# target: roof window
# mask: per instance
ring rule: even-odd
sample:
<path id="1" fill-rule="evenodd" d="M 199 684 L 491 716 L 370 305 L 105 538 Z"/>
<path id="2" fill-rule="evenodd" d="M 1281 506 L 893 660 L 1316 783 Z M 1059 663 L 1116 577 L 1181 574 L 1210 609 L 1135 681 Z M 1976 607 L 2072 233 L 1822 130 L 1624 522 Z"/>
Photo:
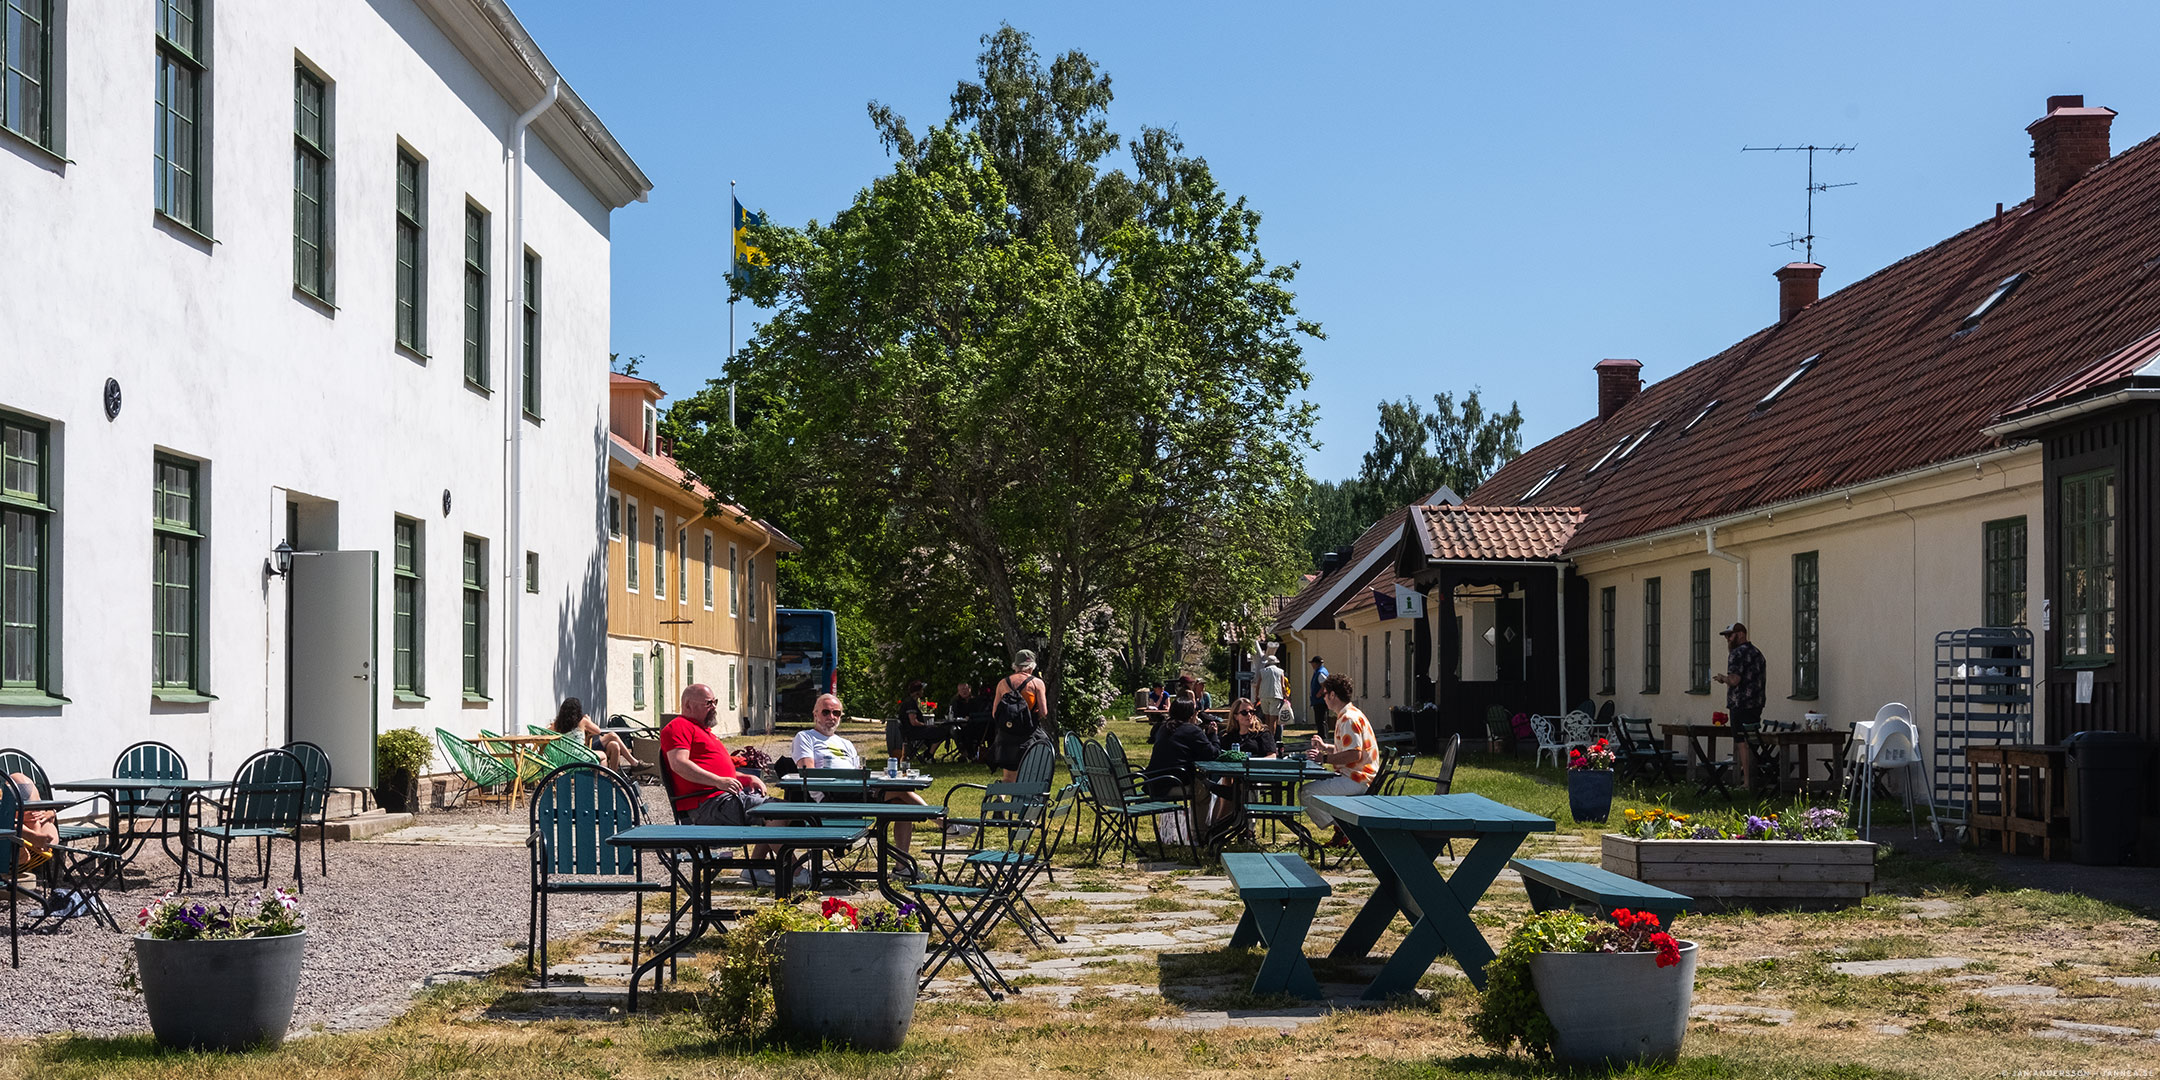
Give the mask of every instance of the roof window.
<path id="1" fill-rule="evenodd" d="M 1525 503 L 1539 494 L 1567 467 L 1563 464 L 1550 470 L 1530 489 L 1521 496 L 1517 503 Z"/>
<path id="2" fill-rule="evenodd" d="M 1798 367 L 1760 400 L 1754 408 L 1754 413 L 1760 413 L 1766 410 L 1785 392 L 1814 366 L 1820 358 L 1821 354 L 1817 353 L 1803 360 Z"/>
<path id="3" fill-rule="evenodd" d="M 1714 398 L 1704 406 L 1699 413 L 1682 428 L 1680 434 L 1685 434 L 1701 424 L 1721 402 Z"/>
<path id="4" fill-rule="evenodd" d="M 1630 456 L 1654 434 L 1662 425 L 1662 420 L 1653 423 L 1630 443 L 1625 450 L 1621 452 L 1615 463 L 1623 461 Z"/>
<path id="5" fill-rule="evenodd" d="M 2029 275 L 2024 272 L 2018 272 L 2004 279 L 1986 299 L 1963 320 L 1956 334 L 1963 334 L 1973 330 L 1992 309 L 2011 294 Z"/>
<path id="6" fill-rule="evenodd" d="M 1595 472 L 1615 457 L 1628 442 L 1628 438 L 1623 437 L 1610 448 L 1590 468 L 1587 472 Z"/>

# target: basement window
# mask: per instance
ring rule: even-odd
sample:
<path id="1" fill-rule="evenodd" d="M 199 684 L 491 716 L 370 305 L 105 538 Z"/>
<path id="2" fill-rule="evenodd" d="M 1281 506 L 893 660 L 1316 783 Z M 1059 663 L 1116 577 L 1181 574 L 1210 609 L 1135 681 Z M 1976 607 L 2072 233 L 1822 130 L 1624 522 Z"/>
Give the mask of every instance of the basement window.
<path id="1" fill-rule="evenodd" d="M 1680 434 L 1686 434 L 1702 423 L 1721 402 L 1714 399 L 1703 407 L 1699 413 L 1682 428 Z"/>
<path id="2" fill-rule="evenodd" d="M 1621 452 L 1615 463 L 1625 460 L 1646 442 L 1662 425 L 1662 420 L 1653 423 L 1631 442 L 1625 450 Z"/>
<path id="3" fill-rule="evenodd" d="M 1587 472 L 1593 473 L 1615 457 L 1628 442 L 1628 438 L 1623 437 L 1610 448 L 1590 468 Z"/>
<path id="4" fill-rule="evenodd" d="M 1530 489 L 1523 494 L 1517 504 L 1526 503 L 1545 489 L 1567 467 L 1563 464 L 1555 467 L 1549 471 Z"/>
<path id="5" fill-rule="evenodd" d="M 1765 411 L 1785 392 L 1813 367 L 1822 355 L 1818 353 L 1803 360 L 1797 368 L 1760 400 L 1753 410 L 1758 414 Z"/>
<path id="6" fill-rule="evenodd" d="M 2029 275 L 2024 272 L 2019 272 L 2005 278 L 1985 300 L 1965 318 L 1953 336 L 1965 334 L 1976 328 L 1985 316 L 1997 305 L 2011 294 Z"/>

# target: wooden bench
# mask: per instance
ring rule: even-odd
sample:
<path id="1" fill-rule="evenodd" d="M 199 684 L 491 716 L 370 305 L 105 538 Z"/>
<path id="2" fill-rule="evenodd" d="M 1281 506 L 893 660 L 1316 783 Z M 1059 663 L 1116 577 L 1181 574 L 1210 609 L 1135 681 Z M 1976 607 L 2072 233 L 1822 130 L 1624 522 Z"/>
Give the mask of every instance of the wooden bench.
<path id="1" fill-rule="evenodd" d="M 1322 994 L 1302 947 L 1321 900 L 1333 891 L 1303 859 L 1292 853 L 1229 853 L 1222 855 L 1224 869 L 1247 906 L 1229 944 L 1233 949 L 1263 945 L 1267 952 L 1251 990 L 1255 995 L 1283 993 L 1306 999 L 1319 999 Z"/>
<path id="2" fill-rule="evenodd" d="M 1657 914 L 1663 928 L 1670 929 L 1675 919 L 1692 904 L 1692 897 L 1641 882 L 1586 863 L 1537 859 L 1513 859 L 1509 864 L 1522 878 L 1535 912 L 1569 908 L 1578 903 L 1594 905 L 1599 916 L 1608 919 L 1617 907 Z"/>

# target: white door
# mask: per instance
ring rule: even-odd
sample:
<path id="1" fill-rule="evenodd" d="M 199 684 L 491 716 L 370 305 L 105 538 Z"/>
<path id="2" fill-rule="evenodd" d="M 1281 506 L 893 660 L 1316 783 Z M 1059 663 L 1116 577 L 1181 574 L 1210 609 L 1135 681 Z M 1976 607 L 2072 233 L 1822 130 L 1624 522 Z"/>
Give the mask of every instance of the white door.
<path id="1" fill-rule="evenodd" d="M 341 787 L 372 787 L 375 782 L 375 759 L 377 683 L 377 553 L 370 550 L 308 553 L 294 557 L 291 575 L 291 674 L 289 739 L 318 744 L 331 760 L 334 784 Z"/>

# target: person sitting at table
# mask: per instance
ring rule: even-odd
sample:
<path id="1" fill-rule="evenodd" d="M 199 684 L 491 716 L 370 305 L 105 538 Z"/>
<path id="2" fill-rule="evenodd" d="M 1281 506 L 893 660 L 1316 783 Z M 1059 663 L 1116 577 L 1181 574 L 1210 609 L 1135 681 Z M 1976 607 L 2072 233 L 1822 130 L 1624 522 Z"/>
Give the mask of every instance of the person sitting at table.
<path id="1" fill-rule="evenodd" d="M 813 726 L 798 733 L 791 744 L 790 754 L 799 768 L 829 768 L 852 769 L 867 768 L 852 741 L 836 732 L 845 714 L 844 704 L 837 695 L 826 693 L 817 698 L 813 707 Z M 882 793 L 882 802 L 927 805 L 926 800 L 915 791 L 888 790 Z M 915 823 L 900 821 L 892 823 L 897 846 L 902 851 L 910 850 Z M 825 796 L 821 793 L 811 792 L 811 799 L 822 802 Z M 953 826 L 948 831 L 963 830 L 965 826 Z"/>
<path id="2" fill-rule="evenodd" d="M 718 720 L 717 698 L 706 684 L 693 684 L 682 691 L 680 713 L 666 721 L 660 737 L 664 765 L 674 778 L 675 796 L 672 806 L 678 823 L 698 825 L 747 825 L 746 811 L 767 800 L 763 779 L 737 770 L 727 747 L 711 730 Z M 753 849 L 753 858 L 770 858 L 773 849 L 762 844 Z M 756 884 L 767 883 L 745 868 L 743 880 Z"/>
<path id="3" fill-rule="evenodd" d="M 968 682 L 962 681 L 957 686 L 949 707 L 953 725 L 952 729 L 961 761 L 980 763 L 986 750 L 988 731 L 987 715 L 978 715 L 979 705 L 973 686 Z"/>
<path id="4" fill-rule="evenodd" d="M 1198 763 L 1219 759 L 1222 748 L 1216 737 L 1198 719 L 1200 714 L 1192 701 L 1182 697 L 1171 705 L 1169 714 L 1143 776 L 1143 788 L 1149 798 L 1161 800 L 1192 800 L 1196 808 L 1212 801 L 1200 797 Z M 1209 793 L 1220 796 L 1207 819 L 1211 822 L 1222 818 L 1229 809 L 1228 799 L 1232 789 L 1227 786 L 1209 785 Z M 1192 823 L 1197 826 L 1201 820 L 1196 816 Z"/>
<path id="5" fill-rule="evenodd" d="M 1369 720 L 1351 702 L 1355 695 L 1354 685 L 1346 674 L 1331 672 L 1321 686 L 1324 707 L 1334 719 L 1333 741 L 1323 740 L 1317 732 L 1311 738 L 1308 757 L 1333 767 L 1337 775 L 1304 785 L 1299 798 L 1312 822 L 1323 827 L 1336 826 L 1328 846 L 1343 846 L 1348 840 L 1332 816 L 1312 800 L 1319 795 L 1362 795 L 1379 769 L 1379 748 Z"/>
<path id="6" fill-rule="evenodd" d="M 592 721 L 585 713 L 580 699 L 574 696 L 565 698 L 553 722 L 553 731 L 564 734 L 578 733 L 586 746 L 601 752 L 607 764 L 616 770 L 626 772 L 637 764 L 636 758 L 617 735 L 607 732 Z"/>
<path id="7" fill-rule="evenodd" d="M 1230 707 L 1230 730 L 1225 749 L 1241 749 L 1251 757 L 1270 758 L 1278 756 L 1279 748 L 1275 726 L 1263 715 L 1254 701 L 1241 697 L 1233 701 Z"/>
<path id="8" fill-rule="evenodd" d="M 1158 681 L 1152 685 L 1149 701 L 1149 708 L 1155 710 L 1167 710 L 1171 702 L 1171 695 L 1162 682 Z"/>
<path id="9" fill-rule="evenodd" d="M 16 830 L 16 842 L 20 848 L 15 867 L 17 874 L 31 874 L 50 860 L 53 846 L 58 843 L 57 816 L 53 810 L 30 810 L 20 812 Z M 37 801 L 40 797 L 35 784 L 26 774 L 14 773 L 7 778 L 15 787 L 18 799 L 25 802 Z"/>

